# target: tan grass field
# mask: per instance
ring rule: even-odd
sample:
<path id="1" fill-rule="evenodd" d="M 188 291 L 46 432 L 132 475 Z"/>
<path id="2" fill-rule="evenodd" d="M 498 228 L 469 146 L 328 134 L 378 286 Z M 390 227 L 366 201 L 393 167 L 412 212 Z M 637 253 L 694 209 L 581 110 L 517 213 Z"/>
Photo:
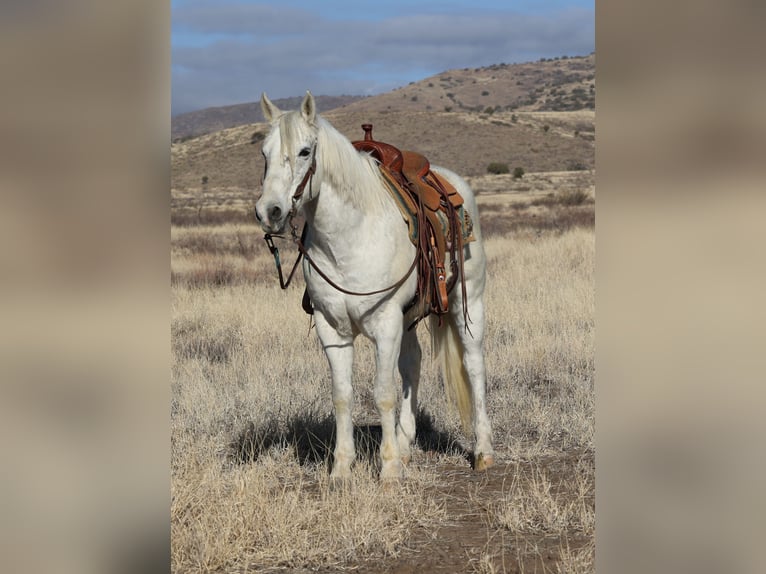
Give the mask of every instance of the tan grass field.
<path id="1" fill-rule="evenodd" d="M 332 492 L 328 487 L 334 427 L 328 367 L 307 315 L 301 310 L 302 278 L 286 292 L 280 291 L 271 259 L 257 227 L 247 220 L 254 199 L 235 189 L 173 195 L 172 242 L 172 567 L 174 572 L 593 572 L 595 514 L 594 491 L 594 196 L 592 171 L 530 174 L 515 182 L 508 176 L 482 176 L 471 181 L 478 193 L 488 261 L 487 322 L 486 343 L 488 406 L 500 463 L 484 475 L 471 472 L 457 416 L 448 408 L 435 365 L 430 363 L 430 340 L 424 325 L 419 326 L 424 355 L 418 447 L 400 485 L 382 488 L 376 479 L 375 458 L 379 429 L 372 398 L 373 360 L 369 343 L 358 340 L 355 368 L 355 423 L 359 455 L 350 488 Z M 290 245 L 284 244 L 283 260 L 291 264 Z"/>

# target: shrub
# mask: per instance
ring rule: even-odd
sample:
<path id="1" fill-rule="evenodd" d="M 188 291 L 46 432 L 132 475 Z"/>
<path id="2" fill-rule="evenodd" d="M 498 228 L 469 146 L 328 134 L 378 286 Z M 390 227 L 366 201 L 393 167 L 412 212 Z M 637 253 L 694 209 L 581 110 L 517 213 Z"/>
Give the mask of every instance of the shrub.
<path id="1" fill-rule="evenodd" d="M 513 178 L 516 179 L 521 179 L 523 176 L 525 172 L 523 168 L 521 167 L 515 167 L 513 171 Z"/>
<path id="2" fill-rule="evenodd" d="M 261 132 L 254 132 L 251 137 L 250 142 L 251 144 L 255 144 L 260 141 L 264 139 L 266 134 Z"/>
<path id="3" fill-rule="evenodd" d="M 559 204 L 570 206 L 580 205 L 589 201 L 590 197 L 586 191 L 581 189 L 577 189 L 575 190 L 568 190 L 559 194 Z"/>
<path id="4" fill-rule="evenodd" d="M 583 162 L 578 160 L 570 160 L 566 166 L 568 171 L 583 171 L 589 169 L 587 165 Z"/>
<path id="5" fill-rule="evenodd" d="M 487 172 L 493 174 L 505 174 L 509 173 L 509 168 L 506 163 L 498 162 L 491 162 L 487 167 Z"/>

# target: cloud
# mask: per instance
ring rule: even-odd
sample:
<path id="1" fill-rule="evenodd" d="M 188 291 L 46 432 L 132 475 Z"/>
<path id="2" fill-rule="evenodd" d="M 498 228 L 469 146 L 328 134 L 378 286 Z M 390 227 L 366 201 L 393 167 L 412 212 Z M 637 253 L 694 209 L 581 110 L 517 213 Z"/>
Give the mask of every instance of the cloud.
<path id="1" fill-rule="evenodd" d="M 179 7 L 174 14 L 173 85 L 173 113 L 255 100 L 263 90 L 275 98 L 299 95 L 309 88 L 316 94 L 368 94 L 379 93 L 449 69 L 524 61 L 551 56 L 586 54 L 594 49 L 594 12 L 587 9 L 571 9 L 545 15 L 523 14 L 501 11 L 490 13 L 397 15 L 372 21 L 357 19 L 329 19 L 305 10 L 261 5 L 218 3 L 212 5 L 197 3 Z"/>

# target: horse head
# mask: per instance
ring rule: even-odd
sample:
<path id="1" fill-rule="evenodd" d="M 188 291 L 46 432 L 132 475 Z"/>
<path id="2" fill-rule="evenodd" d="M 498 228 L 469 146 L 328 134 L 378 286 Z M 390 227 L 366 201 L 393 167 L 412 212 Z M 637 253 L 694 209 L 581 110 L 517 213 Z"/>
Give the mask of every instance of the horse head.
<path id="1" fill-rule="evenodd" d="M 311 93 L 307 92 L 298 111 L 283 112 L 269 100 L 265 93 L 262 94 L 261 105 L 265 117 L 271 124 L 270 132 L 264 140 L 263 149 L 265 168 L 261 197 L 256 204 L 256 217 L 264 231 L 271 233 L 281 233 L 292 215 L 298 212 L 304 203 L 313 199 L 312 179 L 316 169 L 316 147 L 318 135 L 316 108 L 315 101 Z"/>

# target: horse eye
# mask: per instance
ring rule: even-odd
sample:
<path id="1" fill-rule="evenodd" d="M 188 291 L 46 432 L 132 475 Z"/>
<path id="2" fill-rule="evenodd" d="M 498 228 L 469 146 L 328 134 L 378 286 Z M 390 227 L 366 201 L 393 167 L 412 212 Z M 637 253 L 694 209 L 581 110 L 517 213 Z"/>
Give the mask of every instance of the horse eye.
<path id="1" fill-rule="evenodd" d="M 302 149 L 301 150 L 298 155 L 300 156 L 298 157 L 304 157 L 304 158 L 309 156 L 311 152 L 311 149 L 308 147 L 306 147 Z"/>

